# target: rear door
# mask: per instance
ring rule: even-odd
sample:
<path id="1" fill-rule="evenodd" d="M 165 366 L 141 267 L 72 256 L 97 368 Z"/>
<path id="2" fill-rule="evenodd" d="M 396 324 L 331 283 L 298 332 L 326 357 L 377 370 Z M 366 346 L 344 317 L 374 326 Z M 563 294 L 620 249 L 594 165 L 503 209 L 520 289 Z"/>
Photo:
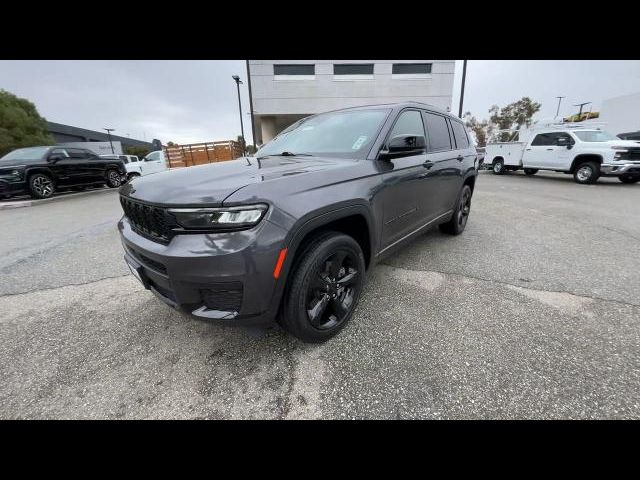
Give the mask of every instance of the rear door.
<path id="1" fill-rule="evenodd" d="M 433 218 L 442 215 L 450 210 L 460 189 L 461 182 L 460 173 L 462 155 L 458 152 L 449 122 L 446 116 L 435 112 L 425 112 L 424 116 L 428 137 L 428 160 L 432 165 L 428 172 L 431 179 L 430 191 L 433 211 Z"/>
<path id="2" fill-rule="evenodd" d="M 547 132 L 545 133 L 538 133 L 533 139 L 531 143 L 525 147 L 525 149 L 522 162 L 524 167 L 533 168 L 552 169 L 557 162 L 556 158 L 557 154 L 557 148 L 555 138 L 555 134 L 552 132 Z"/>

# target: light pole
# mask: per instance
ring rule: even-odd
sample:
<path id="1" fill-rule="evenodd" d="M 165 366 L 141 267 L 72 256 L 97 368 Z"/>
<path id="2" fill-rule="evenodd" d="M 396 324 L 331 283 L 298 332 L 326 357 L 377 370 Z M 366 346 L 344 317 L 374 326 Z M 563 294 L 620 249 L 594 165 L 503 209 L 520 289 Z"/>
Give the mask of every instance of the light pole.
<path id="1" fill-rule="evenodd" d="M 239 86 L 242 82 L 243 83 L 238 75 L 233 75 L 232 77 L 235 81 L 237 86 L 237 90 L 239 107 L 239 111 L 241 127 L 241 134 L 243 150 L 243 156 L 245 153 L 245 141 L 243 125 L 242 113 L 241 100 Z"/>
<path id="2" fill-rule="evenodd" d="M 246 64 L 248 83 L 248 88 L 250 107 L 252 137 L 253 143 L 253 148 L 255 153 L 256 147 L 256 140 L 254 118 L 254 114 L 252 97 L 251 80 L 249 66 L 249 60 L 246 60 Z"/>
<path id="3" fill-rule="evenodd" d="M 462 118 L 463 103 L 464 95 L 465 84 L 466 78 L 466 74 L 467 60 L 463 60 L 463 73 L 461 87 L 461 93 L 459 105 L 459 118 Z"/>
<path id="4" fill-rule="evenodd" d="M 559 113 L 560 106 L 561 102 L 562 99 L 566 97 L 562 96 L 557 96 L 556 98 L 558 99 L 558 103 L 556 115 L 554 118 L 554 120 L 558 117 Z"/>
<path id="5" fill-rule="evenodd" d="M 102 128 L 106 131 L 107 131 L 108 136 L 110 145 L 111 146 L 112 154 L 116 153 L 114 151 L 114 150 L 111 138 L 111 131 L 115 131 L 115 129 L 111 128 Z"/>

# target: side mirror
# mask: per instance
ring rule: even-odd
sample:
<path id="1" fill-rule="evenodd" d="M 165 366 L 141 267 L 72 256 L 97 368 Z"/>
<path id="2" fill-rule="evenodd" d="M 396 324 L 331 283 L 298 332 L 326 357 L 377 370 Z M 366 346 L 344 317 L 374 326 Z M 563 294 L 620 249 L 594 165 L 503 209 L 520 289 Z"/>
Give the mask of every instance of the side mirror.
<path id="1" fill-rule="evenodd" d="M 64 158 L 64 156 L 60 154 L 51 154 L 47 159 L 48 162 L 54 163 Z"/>
<path id="2" fill-rule="evenodd" d="M 405 156 L 413 154 L 423 153 L 426 149 L 426 142 L 424 136 L 416 135 L 398 135 L 391 139 L 388 144 L 388 149 L 380 152 L 385 157 L 390 157 Z"/>

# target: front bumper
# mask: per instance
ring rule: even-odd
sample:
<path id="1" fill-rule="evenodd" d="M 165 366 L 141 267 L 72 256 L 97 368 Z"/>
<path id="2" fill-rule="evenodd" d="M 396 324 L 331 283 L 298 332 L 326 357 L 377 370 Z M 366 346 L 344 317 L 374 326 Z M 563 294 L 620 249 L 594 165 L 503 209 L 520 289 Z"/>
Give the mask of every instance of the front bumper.
<path id="1" fill-rule="evenodd" d="M 230 325 L 252 325 L 270 323 L 274 321 L 279 300 L 274 298 L 277 283 L 285 278 L 274 279 L 273 270 L 285 239 L 286 231 L 265 219 L 253 229 L 234 232 L 210 234 L 177 234 L 167 245 L 158 243 L 140 235 L 133 230 L 127 218 L 123 217 L 117 224 L 125 252 L 125 259 L 135 275 L 139 277 L 144 286 L 171 307 L 198 318 L 216 321 Z"/>
<path id="2" fill-rule="evenodd" d="M 600 171 L 601 175 L 608 176 L 619 176 L 628 174 L 632 175 L 636 175 L 640 176 L 640 161 L 638 162 L 629 161 L 629 162 L 606 163 L 600 166 Z"/>

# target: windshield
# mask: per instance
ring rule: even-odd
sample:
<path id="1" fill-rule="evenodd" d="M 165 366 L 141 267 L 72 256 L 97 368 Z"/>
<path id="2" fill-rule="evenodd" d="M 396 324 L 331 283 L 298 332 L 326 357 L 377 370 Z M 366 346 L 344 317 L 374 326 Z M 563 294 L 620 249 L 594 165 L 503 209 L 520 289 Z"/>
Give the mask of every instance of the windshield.
<path id="1" fill-rule="evenodd" d="M 8 160 L 17 160 L 40 159 L 48 151 L 49 147 L 32 147 L 30 148 L 23 148 L 15 150 L 7 154 L 0 159 L 1 161 Z"/>
<path id="2" fill-rule="evenodd" d="M 293 125 L 281 133 L 257 152 L 255 156 L 279 155 L 285 152 L 300 154 L 323 155 L 364 159 L 383 122 L 390 110 L 383 110 L 364 110 L 346 111 L 323 114 L 307 118 Z"/>
<path id="3" fill-rule="evenodd" d="M 618 138 L 605 131 L 596 130 L 594 131 L 576 131 L 572 132 L 582 141 L 587 142 L 604 142 L 614 140 L 618 140 Z"/>

